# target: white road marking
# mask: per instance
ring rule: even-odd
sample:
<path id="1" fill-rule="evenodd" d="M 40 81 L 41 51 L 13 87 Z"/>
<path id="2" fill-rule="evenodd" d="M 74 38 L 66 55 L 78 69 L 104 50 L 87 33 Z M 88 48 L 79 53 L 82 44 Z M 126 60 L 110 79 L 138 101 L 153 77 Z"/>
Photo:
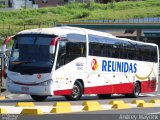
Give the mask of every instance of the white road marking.
<path id="1" fill-rule="evenodd" d="M 143 97 L 144 96 L 156 96 L 158 95 L 150 94 L 140 94 L 139 96 Z"/>
<path id="2" fill-rule="evenodd" d="M 5 96 L 8 98 L 13 99 L 13 98 L 15 95 L 16 94 L 12 94 Z"/>
<path id="3" fill-rule="evenodd" d="M 22 97 L 26 97 L 28 95 L 24 94 L 20 94 L 18 97 L 18 98 Z"/>
<path id="4" fill-rule="evenodd" d="M 151 94 L 146 94 L 146 96 L 155 96 L 157 95 Z"/>

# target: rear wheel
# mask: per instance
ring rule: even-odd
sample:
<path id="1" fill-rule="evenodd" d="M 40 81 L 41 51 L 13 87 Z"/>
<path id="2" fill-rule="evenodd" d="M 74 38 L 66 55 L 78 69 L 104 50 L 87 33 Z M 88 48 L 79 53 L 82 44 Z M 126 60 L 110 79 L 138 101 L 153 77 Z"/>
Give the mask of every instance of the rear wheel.
<path id="1" fill-rule="evenodd" d="M 48 96 L 44 96 L 34 95 L 30 95 L 33 100 L 38 101 L 42 101 L 46 100 Z"/>
<path id="2" fill-rule="evenodd" d="M 135 98 L 139 97 L 139 95 L 141 91 L 140 83 L 138 82 L 137 81 L 134 85 L 134 89 L 132 94 L 126 94 L 126 97 L 131 97 Z"/>
<path id="3" fill-rule="evenodd" d="M 98 98 L 101 99 L 106 99 L 111 97 L 111 94 L 97 94 Z"/>
<path id="4" fill-rule="evenodd" d="M 68 100 L 72 100 L 75 101 L 80 99 L 83 93 L 83 88 L 82 84 L 78 81 L 76 81 L 72 89 L 72 94 L 71 95 L 67 95 L 64 97 Z"/>

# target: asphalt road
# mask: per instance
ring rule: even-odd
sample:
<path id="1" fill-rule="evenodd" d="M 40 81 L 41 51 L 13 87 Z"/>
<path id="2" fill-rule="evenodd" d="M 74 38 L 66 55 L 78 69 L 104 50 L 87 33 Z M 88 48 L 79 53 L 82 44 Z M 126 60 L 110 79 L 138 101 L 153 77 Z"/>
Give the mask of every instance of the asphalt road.
<path id="1" fill-rule="evenodd" d="M 56 114 L 40 115 L 36 116 L 28 115 L 15 115 L 11 114 L 3 115 L 0 116 L 0 119 L 5 120 L 19 120 L 23 119 L 47 120 L 91 120 L 121 120 L 119 119 L 126 120 L 151 120 L 155 120 L 160 119 L 160 107 L 155 107 L 153 108 L 133 108 L 129 109 L 111 110 L 106 110 L 91 112 L 83 112 L 64 114 Z M 94 95 L 88 96 L 84 96 L 78 101 L 70 101 L 72 105 L 81 105 L 84 101 L 89 100 L 95 100 L 99 102 L 101 104 L 106 104 L 110 102 L 108 101 L 115 100 L 122 100 L 126 102 L 126 103 L 130 103 L 133 100 L 144 100 L 147 102 L 153 99 L 159 99 L 160 101 L 160 87 L 159 85 L 158 91 L 154 93 L 146 94 L 141 94 L 139 98 L 126 98 L 125 96 L 121 95 L 115 95 L 108 99 L 98 99 L 98 97 Z M 33 101 L 29 95 L 19 94 L 21 95 L 15 94 L 11 94 L 7 92 L 4 93 L 6 95 L 7 99 L 2 101 L 0 101 L 0 106 L 13 106 L 18 102 L 24 102 L 28 101 L 30 102 L 34 102 L 36 106 L 51 105 L 52 105 L 56 102 L 61 101 L 66 101 L 64 97 L 49 97 L 46 101 L 42 102 L 37 102 Z"/>

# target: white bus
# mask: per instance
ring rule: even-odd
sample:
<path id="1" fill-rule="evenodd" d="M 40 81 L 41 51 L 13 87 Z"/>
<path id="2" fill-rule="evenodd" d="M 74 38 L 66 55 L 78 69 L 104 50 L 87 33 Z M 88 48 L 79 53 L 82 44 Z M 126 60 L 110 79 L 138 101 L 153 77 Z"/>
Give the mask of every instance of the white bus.
<path id="1" fill-rule="evenodd" d="M 61 27 L 37 29 L 27 30 L 20 32 L 11 39 L 15 42 L 14 43 L 11 54 L 7 76 L 7 90 L 13 93 L 24 94 L 30 94 L 33 99 L 37 101 L 43 101 L 49 96 L 64 96 L 68 100 L 79 100 L 83 94 L 96 94 L 100 98 L 107 98 L 111 96 L 111 94 L 124 94 L 130 97 L 138 97 L 140 93 L 145 93 L 154 92 L 157 90 L 158 82 L 159 51 L 157 45 L 149 43 L 138 42 L 123 38 L 118 38 L 110 34 L 102 32 L 80 28 L 65 26 L 67 27 Z M 5 40 L 3 50 L 10 39 Z"/>

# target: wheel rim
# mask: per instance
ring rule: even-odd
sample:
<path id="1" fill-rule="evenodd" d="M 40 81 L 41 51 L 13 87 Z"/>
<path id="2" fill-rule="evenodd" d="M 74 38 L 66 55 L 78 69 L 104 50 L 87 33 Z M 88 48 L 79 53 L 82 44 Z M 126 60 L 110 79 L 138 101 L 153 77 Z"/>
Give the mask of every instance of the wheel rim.
<path id="1" fill-rule="evenodd" d="M 80 92 L 80 90 L 78 86 L 74 85 L 72 91 L 72 97 L 77 98 L 79 96 Z"/>

